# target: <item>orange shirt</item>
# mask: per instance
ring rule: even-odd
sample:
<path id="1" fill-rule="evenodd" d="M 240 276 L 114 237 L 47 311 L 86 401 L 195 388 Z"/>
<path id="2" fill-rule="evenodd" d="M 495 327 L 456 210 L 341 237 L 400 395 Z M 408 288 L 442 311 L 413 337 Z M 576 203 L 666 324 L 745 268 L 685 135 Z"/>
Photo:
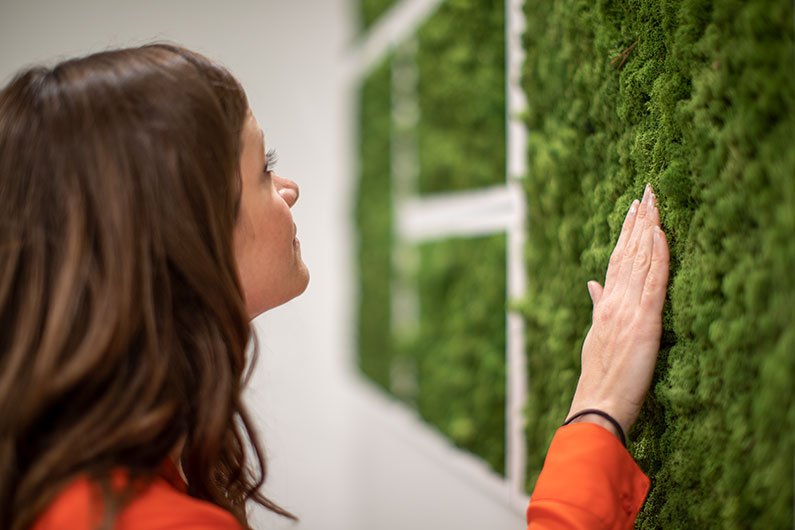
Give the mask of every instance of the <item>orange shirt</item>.
<path id="1" fill-rule="evenodd" d="M 648 492 L 650 482 L 615 436 L 600 426 L 589 423 L 577 423 L 560 428 L 553 439 L 527 511 L 528 530 L 599 529 L 631 529 Z M 172 462 L 167 459 L 161 469 L 161 475 L 123 510 L 117 522 L 116 530 L 241 530 L 241 526 L 231 514 L 210 503 L 192 498 L 186 494 L 186 486 Z M 39 518 L 30 530 L 93 530 L 90 522 L 99 522 L 99 515 L 90 502 L 92 494 L 99 490 L 86 478 L 80 478 L 71 483 Z M 125 480 L 120 473 L 113 478 L 117 483 Z"/>
<path id="2" fill-rule="evenodd" d="M 559 428 L 553 439 L 527 509 L 528 530 L 599 529 L 611 530 L 632 529 L 650 487 L 650 482 L 618 439 L 606 429 L 593 423 L 582 422 Z"/>
<path id="3" fill-rule="evenodd" d="M 160 475 L 122 511 L 115 526 L 115 530 L 241 530 L 241 526 L 231 514 L 213 504 L 190 497 L 186 492 L 187 488 L 172 461 L 167 458 L 160 470 Z M 30 530 L 92 530 L 101 519 L 97 505 L 92 505 L 91 498 L 99 493 L 99 488 L 83 476 L 77 479 L 58 495 L 55 500 L 37 520 Z M 125 481 L 124 471 L 119 470 L 113 477 L 114 486 L 120 487 Z"/>

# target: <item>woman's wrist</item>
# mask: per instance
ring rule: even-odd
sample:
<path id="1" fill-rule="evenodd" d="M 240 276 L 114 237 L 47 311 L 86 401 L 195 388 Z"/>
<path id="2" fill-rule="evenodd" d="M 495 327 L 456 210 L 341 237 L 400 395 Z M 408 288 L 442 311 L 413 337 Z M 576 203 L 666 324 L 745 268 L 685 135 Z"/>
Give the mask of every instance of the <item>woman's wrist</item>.
<path id="1" fill-rule="evenodd" d="M 597 411 L 582 419 L 578 419 L 572 422 L 588 421 L 605 427 L 620 439 L 622 434 L 626 436 L 634 423 L 638 414 L 628 410 L 628 404 L 600 396 L 596 397 L 594 392 L 580 381 L 565 420 L 571 420 L 577 415 L 584 412 Z M 615 423 L 609 420 L 613 419 Z"/>
<path id="2" fill-rule="evenodd" d="M 625 441 L 614 424 L 605 418 L 595 413 L 586 413 L 571 420 L 567 424 L 582 423 L 586 422 L 588 423 L 592 423 L 603 427 L 613 434 L 617 439 L 623 443 L 625 443 Z"/>

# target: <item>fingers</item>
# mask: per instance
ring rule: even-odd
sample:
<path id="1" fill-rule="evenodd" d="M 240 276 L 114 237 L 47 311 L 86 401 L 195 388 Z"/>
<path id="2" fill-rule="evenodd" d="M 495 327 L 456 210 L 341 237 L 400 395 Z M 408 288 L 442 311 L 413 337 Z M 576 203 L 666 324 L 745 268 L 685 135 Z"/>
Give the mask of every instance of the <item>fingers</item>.
<path id="1" fill-rule="evenodd" d="M 634 200 L 626 216 L 619 239 L 611 255 L 605 281 L 605 290 L 612 290 L 616 283 L 627 244 L 631 237 L 636 220 L 639 204 L 639 200 Z"/>
<path id="2" fill-rule="evenodd" d="M 600 299 L 602 295 L 603 289 L 599 283 L 595 281 L 591 281 L 587 283 L 588 290 L 594 306 L 596 306 Z"/>
<path id="3" fill-rule="evenodd" d="M 661 304 L 664 300 L 667 285 L 669 257 L 667 241 L 660 227 L 660 217 L 652 187 L 648 183 L 640 203 L 634 200 L 625 219 L 619 239 L 610 258 L 603 291 L 617 296 L 627 304 L 638 305 L 643 297 L 649 297 L 648 304 Z M 594 292 L 589 284 L 592 300 L 596 303 Z M 658 230 L 662 240 L 656 240 Z M 598 298 L 603 294 L 600 286 Z"/>
<path id="4" fill-rule="evenodd" d="M 635 306 L 639 304 L 650 267 L 653 251 L 655 229 L 660 226 L 659 212 L 656 207 L 654 194 L 649 192 L 640 208 L 638 215 L 639 220 L 633 233 L 634 245 L 630 243 L 630 248 L 634 249 L 634 255 L 628 252 L 622 265 L 622 274 L 625 270 L 629 277 L 626 283 L 624 298 L 625 303 Z"/>
<path id="5" fill-rule="evenodd" d="M 647 203 L 653 196 L 651 185 L 647 184 L 642 198 L 639 204 L 634 201 L 626 220 L 617 244 L 611 256 L 604 288 L 609 292 L 617 291 L 623 296 L 632 267 L 632 262 L 637 253 L 638 245 L 638 240 L 647 220 Z"/>
<path id="6" fill-rule="evenodd" d="M 665 234 L 659 227 L 655 227 L 653 239 L 653 250 L 649 272 L 644 285 L 641 300 L 641 310 L 648 314 L 659 315 L 662 311 L 665 299 L 669 273 L 670 252 Z"/>

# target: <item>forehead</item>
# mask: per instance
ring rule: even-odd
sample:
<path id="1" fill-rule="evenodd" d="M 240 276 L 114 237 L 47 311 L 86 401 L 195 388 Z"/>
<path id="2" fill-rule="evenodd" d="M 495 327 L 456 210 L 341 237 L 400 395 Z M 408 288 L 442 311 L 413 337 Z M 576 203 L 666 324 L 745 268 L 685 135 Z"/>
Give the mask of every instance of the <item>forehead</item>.
<path id="1" fill-rule="evenodd" d="M 241 132 L 244 140 L 259 140 L 262 138 L 261 134 L 262 132 L 257 121 L 255 116 L 249 111 L 244 122 L 243 126 L 243 130 Z"/>
<path id="2" fill-rule="evenodd" d="M 254 152 L 261 151 L 264 144 L 264 134 L 253 114 L 249 112 L 245 121 L 241 134 L 243 146 L 243 151 L 252 151 Z"/>

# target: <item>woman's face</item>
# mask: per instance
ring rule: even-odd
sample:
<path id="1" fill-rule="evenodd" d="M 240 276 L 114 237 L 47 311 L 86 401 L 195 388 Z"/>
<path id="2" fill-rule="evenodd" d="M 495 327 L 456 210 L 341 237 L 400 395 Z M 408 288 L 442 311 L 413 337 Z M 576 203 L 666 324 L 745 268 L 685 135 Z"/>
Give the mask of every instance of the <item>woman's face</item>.
<path id="1" fill-rule="evenodd" d="M 241 281 L 248 313 L 252 318 L 297 296 L 305 290 L 309 280 L 309 271 L 301 259 L 300 247 L 290 209 L 298 199 L 299 189 L 295 182 L 277 175 L 272 171 L 268 171 L 263 134 L 253 114 L 249 111 L 242 133 L 241 175 L 242 185 L 240 209 L 234 235 L 234 248 L 238 271 Z"/>

